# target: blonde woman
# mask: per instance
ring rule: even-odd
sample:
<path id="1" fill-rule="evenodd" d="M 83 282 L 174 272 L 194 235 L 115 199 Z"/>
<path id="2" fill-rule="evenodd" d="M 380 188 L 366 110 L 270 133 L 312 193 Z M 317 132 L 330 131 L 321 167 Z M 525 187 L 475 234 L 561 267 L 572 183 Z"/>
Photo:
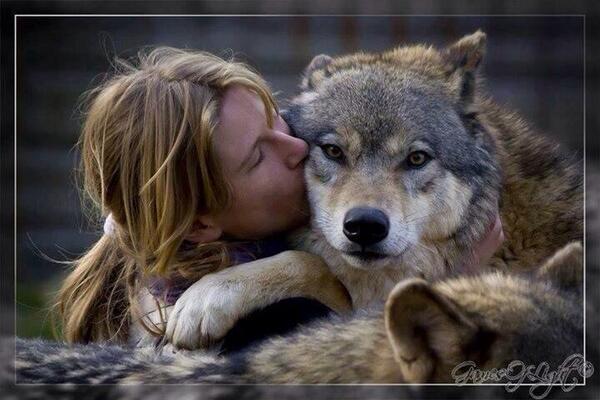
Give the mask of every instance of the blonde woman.
<path id="1" fill-rule="evenodd" d="M 77 261 L 56 298 L 64 339 L 72 343 L 107 340 L 140 344 L 164 334 L 169 308 L 186 288 L 205 275 L 257 258 L 272 256 L 285 249 L 284 241 L 265 238 L 294 229 L 308 222 L 303 176 L 303 161 L 307 154 L 307 144 L 291 135 L 264 80 L 244 64 L 224 60 L 207 53 L 160 47 L 147 54 L 140 54 L 136 65 L 120 62 L 120 71 L 89 94 L 80 145 L 84 191 L 100 214 L 107 219 L 104 235 Z M 295 278 L 308 282 L 297 295 L 314 298 L 335 311 L 345 311 L 350 307 L 344 288 L 328 271 L 323 262 L 316 261 L 310 274 L 291 268 L 289 274 L 306 274 Z M 284 295 L 274 289 L 271 299 L 274 303 Z M 226 326 L 232 325 L 239 314 L 220 316 L 233 319 Z M 247 263 L 239 268 L 259 268 L 255 263 Z M 186 348 L 208 343 L 182 343 Z"/>
<path id="2" fill-rule="evenodd" d="M 104 340 L 124 341 L 128 338 L 130 321 L 143 321 L 137 298 L 144 288 L 157 286 L 156 278 L 178 277 L 189 283 L 231 264 L 231 247 L 225 239 L 234 243 L 239 239 L 254 240 L 299 226 L 308 221 L 302 175 L 302 164 L 307 152 L 307 143 L 290 135 L 288 127 L 281 118 L 269 88 L 262 78 L 243 64 L 225 61 L 211 54 L 159 47 L 146 55 L 141 53 L 136 66 L 120 62 L 120 72 L 90 93 L 80 144 L 84 191 L 103 216 L 110 216 L 108 229 L 93 247 L 74 263 L 74 269 L 66 279 L 58 295 L 58 307 L 64 338 L 71 343 Z M 161 329 L 146 324 L 146 328 L 158 335 Z"/>

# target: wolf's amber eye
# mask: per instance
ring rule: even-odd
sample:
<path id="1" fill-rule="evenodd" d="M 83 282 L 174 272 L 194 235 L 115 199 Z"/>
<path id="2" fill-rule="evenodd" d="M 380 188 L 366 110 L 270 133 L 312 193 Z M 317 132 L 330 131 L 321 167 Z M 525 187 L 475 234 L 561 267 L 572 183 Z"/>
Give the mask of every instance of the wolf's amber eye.
<path id="1" fill-rule="evenodd" d="M 430 157 L 425 152 L 421 151 L 416 151 L 409 154 L 407 159 L 407 163 L 409 167 L 418 168 L 423 166 L 429 161 Z"/>
<path id="2" fill-rule="evenodd" d="M 321 146 L 321 148 L 327 157 L 331 159 L 338 160 L 342 160 L 344 155 L 343 152 L 338 146 L 329 144 L 326 144 Z"/>

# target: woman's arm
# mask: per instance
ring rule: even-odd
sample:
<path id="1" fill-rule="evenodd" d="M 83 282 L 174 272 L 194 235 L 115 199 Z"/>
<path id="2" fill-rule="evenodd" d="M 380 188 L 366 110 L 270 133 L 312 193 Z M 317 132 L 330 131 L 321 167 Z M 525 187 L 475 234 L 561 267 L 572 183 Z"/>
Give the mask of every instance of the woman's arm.
<path id="1" fill-rule="evenodd" d="M 135 312 L 131 312 L 131 323 L 129 329 L 128 341 L 130 345 L 138 347 L 145 347 L 155 345 L 159 337 L 149 332 L 143 325 L 154 327 L 157 332 L 164 331 L 164 327 L 173 308 L 173 305 L 169 305 L 157 299 L 149 292 L 148 288 L 144 287 L 139 292 L 137 299 L 138 303 Z"/>

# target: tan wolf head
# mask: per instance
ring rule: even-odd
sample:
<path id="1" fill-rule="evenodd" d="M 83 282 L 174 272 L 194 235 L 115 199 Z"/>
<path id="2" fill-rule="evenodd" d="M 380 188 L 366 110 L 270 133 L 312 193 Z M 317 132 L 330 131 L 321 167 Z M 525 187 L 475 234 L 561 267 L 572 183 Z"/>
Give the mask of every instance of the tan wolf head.
<path id="1" fill-rule="evenodd" d="M 583 250 L 580 243 L 574 241 L 559 251 L 527 279 L 495 272 L 475 277 L 456 278 L 432 284 L 420 279 L 409 279 L 398 284 L 387 299 L 385 314 L 386 329 L 404 380 L 410 382 L 450 382 L 464 377 L 471 365 L 481 369 L 504 368 L 513 360 L 523 361 L 526 365 L 547 362 L 555 368 L 570 355 L 583 351 L 583 312 L 581 292 L 583 281 Z M 470 360 L 461 367 L 456 366 Z"/>

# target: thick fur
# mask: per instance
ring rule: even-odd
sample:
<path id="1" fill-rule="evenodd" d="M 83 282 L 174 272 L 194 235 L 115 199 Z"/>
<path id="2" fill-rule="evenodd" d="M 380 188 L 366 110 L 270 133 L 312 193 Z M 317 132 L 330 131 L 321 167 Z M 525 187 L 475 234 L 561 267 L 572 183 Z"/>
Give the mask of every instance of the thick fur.
<path id="1" fill-rule="evenodd" d="M 207 382 L 264 383 L 333 383 L 452 382 L 451 371 L 460 361 L 471 360 L 482 370 L 505 367 L 511 360 L 520 360 L 528 364 L 538 364 L 545 360 L 554 369 L 569 355 L 582 352 L 581 262 L 582 250 L 580 244 L 574 243 L 564 249 L 562 254 L 549 260 L 545 266 L 531 276 L 518 276 L 494 272 L 479 276 L 454 278 L 433 284 L 420 279 L 408 279 L 398 284 L 388 298 L 386 306 L 362 310 L 351 316 L 321 321 L 292 334 L 270 340 L 255 348 L 225 357 L 206 352 L 161 352 L 151 348 L 127 348 L 109 344 L 69 345 L 32 340 L 16 340 L 16 374 L 18 383 L 180 383 Z"/>
<path id="2" fill-rule="evenodd" d="M 306 181 L 312 216 L 310 228 L 303 228 L 291 235 L 296 248 L 307 251 L 304 258 L 296 251 L 281 253 L 277 260 L 263 259 L 246 266 L 225 270 L 215 277 L 207 276 L 192 286 L 176 304 L 168 319 L 167 339 L 177 347 L 194 348 L 216 341 L 241 317 L 278 299 L 305 294 L 310 297 L 340 305 L 349 294 L 354 310 L 383 302 L 397 282 L 407 277 L 420 277 L 430 281 L 465 272 L 471 249 L 485 234 L 496 214 L 500 214 L 506 240 L 487 266 L 475 265 L 475 273 L 487 268 L 517 272 L 526 271 L 536 267 L 567 243 L 583 240 L 583 188 L 581 162 L 565 155 L 555 143 L 534 133 L 519 116 L 498 106 L 482 91 L 478 69 L 485 52 L 486 35 L 479 31 L 442 50 L 419 45 L 402 47 L 376 54 L 359 53 L 336 58 L 317 56 L 306 70 L 301 94 L 294 99 L 284 116 L 296 134 L 310 144 L 310 155 L 306 165 Z M 390 232 L 382 242 L 362 248 L 348 240 L 343 233 L 344 217 L 350 209 L 365 206 L 383 210 L 390 220 Z M 319 255 L 347 290 L 330 283 L 333 277 L 323 273 L 306 291 L 305 279 L 315 267 L 315 257 L 307 253 Z M 407 158 L 414 151 L 426 151 L 429 161 L 421 168 L 408 167 Z M 299 273 L 282 281 L 272 270 L 292 264 Z M 343 153 L 343 160 L 328 159 L 323 149 L 325 145 L 336 145 Z M 380 256 L 375 260 L 349 254 L 358 250 L 367 251 Z M 214 292 L 215 296 L 206 296 L 207 290 Z"/>
<path id="3" fill-rule="evenodd" d="M 485 52 L 486 35 L 479 31 L 442 50 L 421 46 L 400 47 L 383 53 L 371 54 L 361 53 L 335 58 L 317 56 L 306 72 L 301 94 L 292 101 L 285 118 L 298 136 L 306 140 L 311 148 L 306 168 L 306 180 L 313 217 L 310 231 L 299 231 L 296 240 L 298 247 L 322 257 L 349 291 L 356 308 L 385 298 L 396 282 L 405 277 L 420 276 L 430 280 L 463 271 L 466 257 L 476 241 L 484 235 L 495 214 L 499 211 L 506 239 L 491 261 L 490 266 L 499 270 L 521 271 L 533 268 L 568 242 L 583 239 L 583 186 L 582 163 L 565 155 L 555 143 L 534 133 L 520 117 L 497 106 L 483 91 L 477 71 Z M 390 219 L 390 232 L 384 240 L 365 249 L 383 256 L 380 260 L 362 259 L 349 253 L 362 249 L 343 235 L 343 219 L 350 209 L 363 206 L 381 209 Z M 408 154 L 425 150 L 431 160 L 421 168 L 412 168 L 407 165 Z M 326 157 L 323 145 L 337 145 L 345 153 L 342 161 Z"/>

